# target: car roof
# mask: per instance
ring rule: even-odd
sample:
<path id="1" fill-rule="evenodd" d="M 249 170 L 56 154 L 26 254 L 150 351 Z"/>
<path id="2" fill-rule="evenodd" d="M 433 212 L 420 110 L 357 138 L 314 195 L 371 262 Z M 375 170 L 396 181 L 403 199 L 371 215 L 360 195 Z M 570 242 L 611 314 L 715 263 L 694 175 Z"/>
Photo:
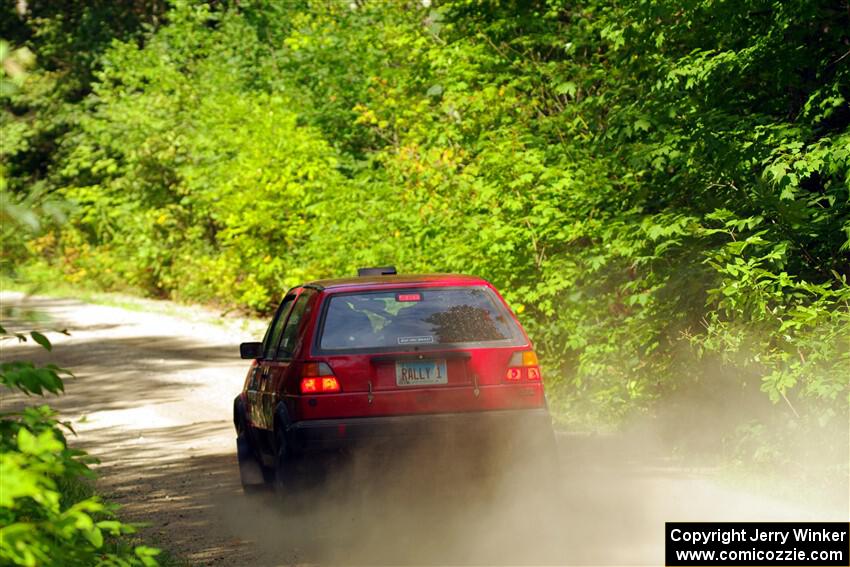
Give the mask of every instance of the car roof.
<path id="1" fill-rule="evenodd" d="M 335 290 L 343 288 L 370 288 L 393 287 L 401 285 L 408 286 L 419 284 L 432 285 L 436 284 L 455 285 L 489 285 L 488 281 L 480 277 L 458 274 L 441 274 L 383 275 L 319 280 L 304 284 L 304 287 L 310 287 L 322 290 Z"/>

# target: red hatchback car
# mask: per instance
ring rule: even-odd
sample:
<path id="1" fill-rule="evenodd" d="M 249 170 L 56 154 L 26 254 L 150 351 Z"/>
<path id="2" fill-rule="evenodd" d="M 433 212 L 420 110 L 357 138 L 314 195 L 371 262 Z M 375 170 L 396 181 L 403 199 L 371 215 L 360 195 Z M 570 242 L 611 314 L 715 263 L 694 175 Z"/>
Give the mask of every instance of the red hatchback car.
<path id="1" fill-rule="evenodd" d="M 378 442 L 438 439 L 443 435 L 459 435 L 470 440 L 485 437 L 516 446 L 545 447 L 554 451 L 554 441 L 540 367 L 530 340 L 500 295 L 489 282 L 477 277 L 443 274 L 398 276 L 392 267 L 361 269 L 357 278 L 315 281 L 290 290 L 282 301 L 262 342 L 244 343 L 240 347 L 242 358 L 253 359 L 242 391 L 233 402 L 241 480 L 245 489 L 270 484 L 286 491 L 298 491 L 304 476 L 316 476 L 302 465 L 318 455 L 352 450 Z"/>

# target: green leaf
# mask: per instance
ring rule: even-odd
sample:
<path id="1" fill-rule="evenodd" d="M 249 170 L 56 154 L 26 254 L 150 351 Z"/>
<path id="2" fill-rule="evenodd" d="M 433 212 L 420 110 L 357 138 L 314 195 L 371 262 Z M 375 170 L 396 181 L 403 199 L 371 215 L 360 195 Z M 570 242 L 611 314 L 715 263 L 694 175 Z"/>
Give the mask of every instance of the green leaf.
<path id="1" fill-rule="evenodd" d="M 571 97 L 574 97 L 577 91 L 577 86 L 575 82 L 571 81 L 567 81 L 559 84 L 554 89 L 557 94 L 563 95 L 567 95 Z"/>
<path id="2" fill-rule="evenodd" d="M 52 346 L 49 340 L 41 333 L 33 330 L 30 334 L 34 341 L 49 351 L 52 351 Z"/>
<path id="3" fill-rule="evenodd" d="M 96 549 L 100 549 L 103 545 L 103 536 L 102 532 L 99 528 L 95 526 L 83 532 L 85 536 L 89 541 Z"/>

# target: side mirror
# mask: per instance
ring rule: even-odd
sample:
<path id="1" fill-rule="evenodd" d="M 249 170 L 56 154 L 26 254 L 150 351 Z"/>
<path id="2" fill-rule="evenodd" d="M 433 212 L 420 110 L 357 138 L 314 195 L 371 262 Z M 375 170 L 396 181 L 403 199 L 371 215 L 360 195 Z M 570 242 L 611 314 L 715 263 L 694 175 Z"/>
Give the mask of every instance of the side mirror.
<path id="1" fill-rule="evenodd" d="M 240 344 L 240 354 L 242 359 L 257 359 L 262 357 L 263 349 L 263 343 L 259 342 L 246 342 Z"/>

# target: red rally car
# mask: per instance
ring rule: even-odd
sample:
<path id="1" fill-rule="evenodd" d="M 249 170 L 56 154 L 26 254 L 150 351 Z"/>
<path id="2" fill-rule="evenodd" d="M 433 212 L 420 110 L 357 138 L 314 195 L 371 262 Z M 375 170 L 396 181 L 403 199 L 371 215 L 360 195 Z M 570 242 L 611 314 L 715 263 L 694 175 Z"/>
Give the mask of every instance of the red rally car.
<path id="1" fill-rule="evenodd" d="M 315 281 L 290 290 L 280 304 L 262 342 L 243 343 L 240 347 L 242 358 L 253 360 L 241 392 L 234 401 L 234 422 L 237 433 L 237 452 L 243 488 L 271 485 L 282 491 L 298 491 L 300 476 L 309 474 L 302 465 L 313 457 L 331 452 L 352 451 L 380 440 L 421 440 L 459 433 L 466 438 L 487 437 L 503 444 L 555 448 L 539 362 L 527 335 L 493 285 L 478 277 L 441 274 L 400 276 L 390 267 L 361 269 L 357 278 Z"/>

